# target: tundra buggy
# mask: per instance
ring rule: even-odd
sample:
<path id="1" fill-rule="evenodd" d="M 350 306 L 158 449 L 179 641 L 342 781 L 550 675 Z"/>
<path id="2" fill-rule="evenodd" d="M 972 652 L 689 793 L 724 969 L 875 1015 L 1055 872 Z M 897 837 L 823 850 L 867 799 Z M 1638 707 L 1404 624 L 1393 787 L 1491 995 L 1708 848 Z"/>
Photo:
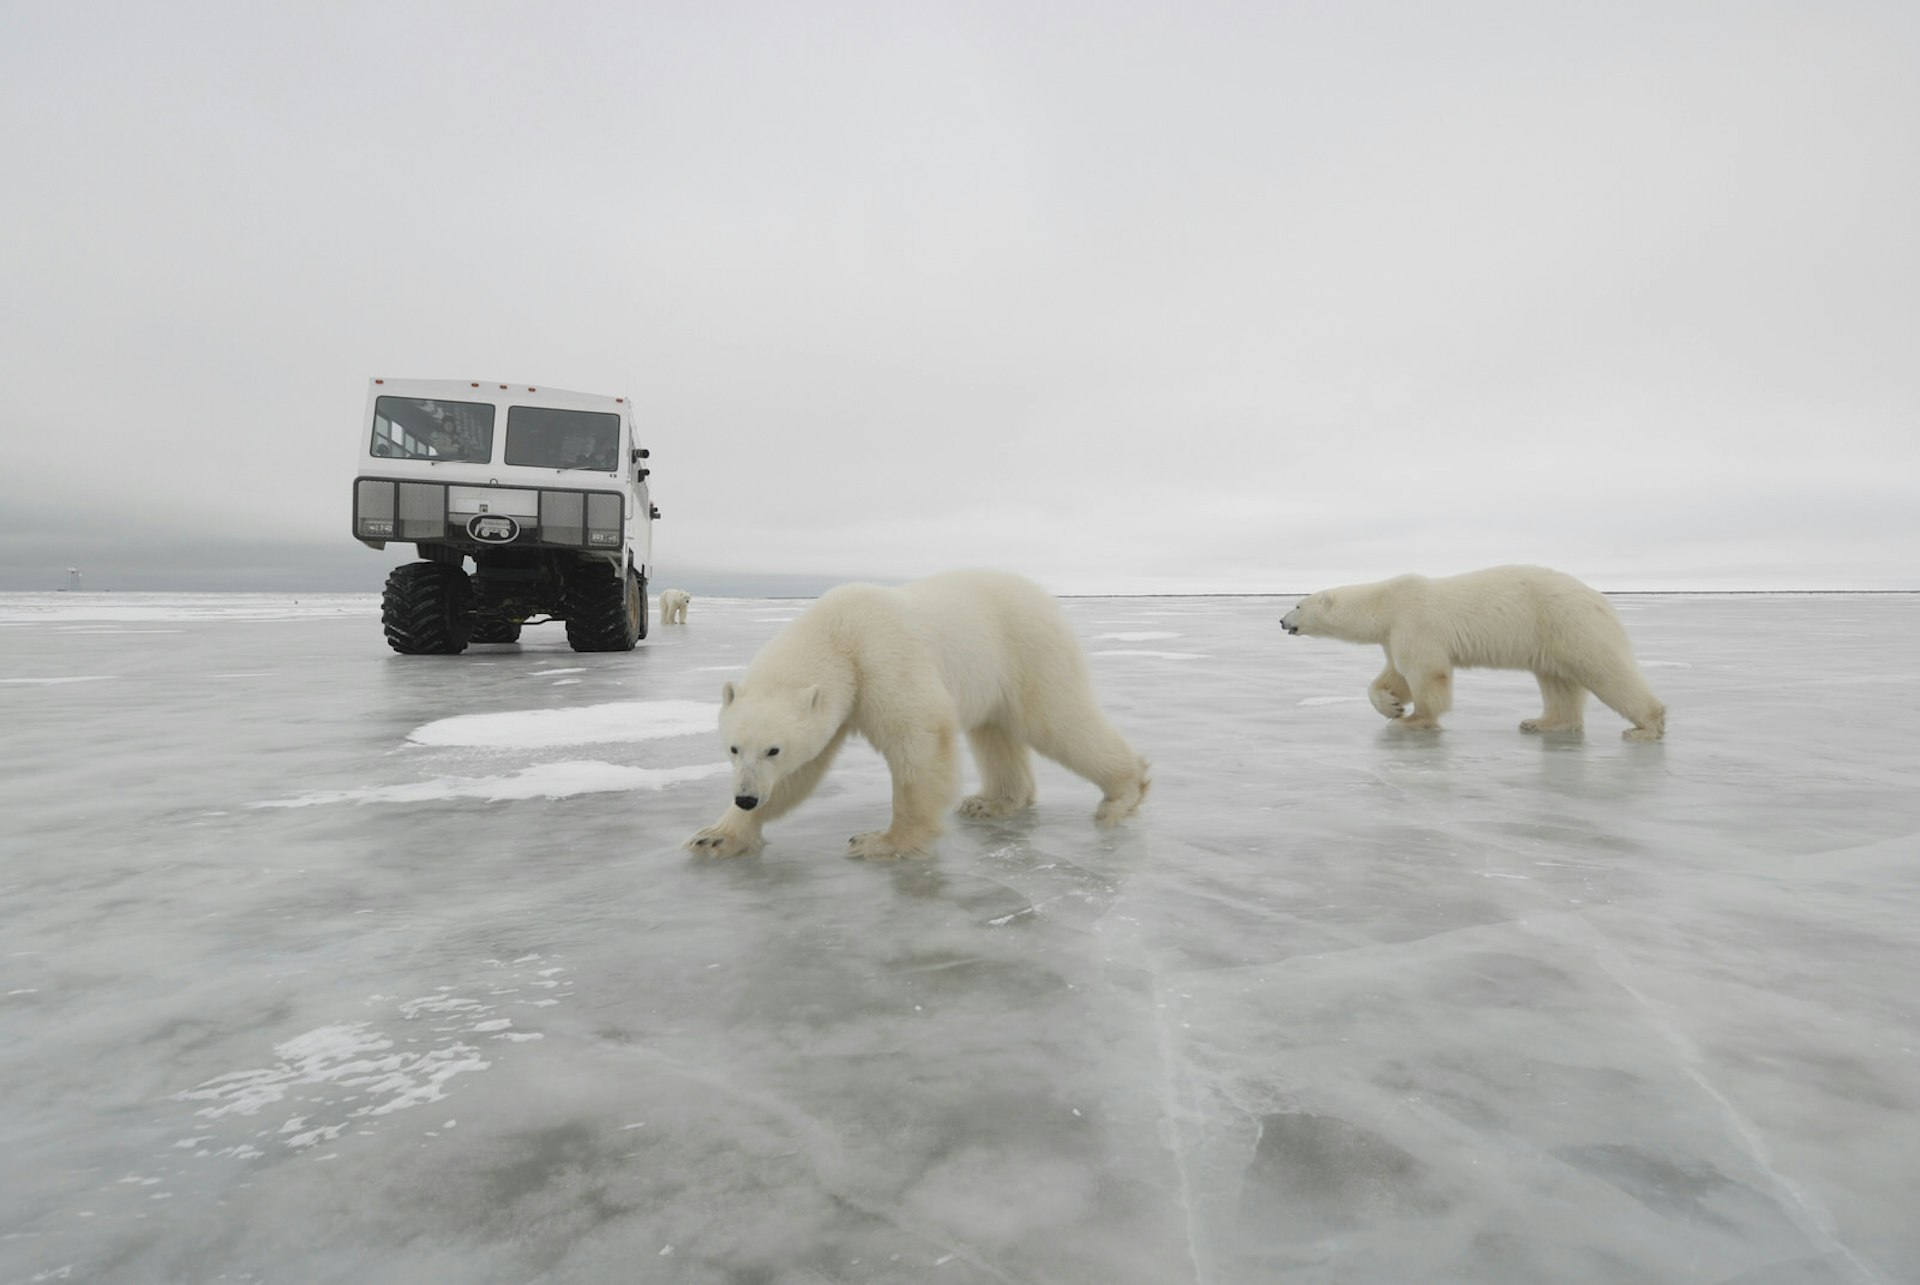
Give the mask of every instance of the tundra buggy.
<path id="1" fill-rule="evenodd" d="M 370 383 L 353 487 L 353 535 L 375 550 L 395 541 L 414 543 L 419 559 L 392 570 L 381 600 L 384 632 L 391 647 L 402 654 L 455 654 L 473 643 L 511 643 L 534 617 L 564 621 L 568 642 L 576 652 L 627 651 L 646 635 L 651 548 L 648 450 L 636 444 L 630 399 L 494 382 L 374 379 Z"/>

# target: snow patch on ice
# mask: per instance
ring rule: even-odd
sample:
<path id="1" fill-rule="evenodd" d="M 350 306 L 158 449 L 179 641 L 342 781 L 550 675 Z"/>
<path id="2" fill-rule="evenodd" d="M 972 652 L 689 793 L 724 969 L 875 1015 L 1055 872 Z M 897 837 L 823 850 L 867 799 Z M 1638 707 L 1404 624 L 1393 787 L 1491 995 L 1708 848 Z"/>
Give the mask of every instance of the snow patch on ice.
<path id="1" fill-rule="evenodd" d="M 1129 642 L 1155 641 L 1180 637 L 1180 633 L 1167 631 L 1124 631 L 1104 633 L 1095 635 L 1096 639 Z"/>
<path id="2" fill-rule="evenodd" d="M 713 731 L 717 727 L 718 705 L 702 702 L 669 699 L 665 701 L 616 702 L 573 708 L 541 709 L 458 716 L 429 723 L 409 733 L 408 740 L 417 745 L 523 749 L 658 739 Z"/>
<path id="3" fill-rule="evenodd" d="M 1365 698 L 1358 696 L 1334 695 L 1318 696 L 1304 698 L 1296 703 L 1301 706 L 1315 706 L 1361 700 Z"/>
<path id="4" fill-rule="evenodd" d="M 1178 660 L 1204 659 L 1205 654 L 1135 649 L 1109 649 L 1091 652 L 1096 657 L 1131 656 L 1160 658 Z"/>
<path id="5" fill-rule="evenodd" d="M 475 778 L 448 777 L 397 785 L 310 792 L 296 797 L 252 803 L 251 808 L 289 808 L 344 803 L 408 803 L 469 798 L 490 801 L 516 801 L 540 798 L 560 798 L 592 793 L 664 789 L 681 783 L 723 775 L 731 769 L 725 762 L 665 768 L 641 768 L 596 761 L 572 761 L 532 765 L 511 775 Z"/>

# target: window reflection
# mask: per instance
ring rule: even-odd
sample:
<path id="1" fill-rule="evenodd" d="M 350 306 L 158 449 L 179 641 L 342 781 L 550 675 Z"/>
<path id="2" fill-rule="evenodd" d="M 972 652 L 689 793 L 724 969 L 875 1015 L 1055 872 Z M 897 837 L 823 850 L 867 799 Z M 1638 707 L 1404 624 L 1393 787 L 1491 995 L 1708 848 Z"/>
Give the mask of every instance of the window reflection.
<path id="1" fill-rule="evenodd" d="M 378 397 L 376 403 L 370 452 L 374 457 L 441 461 L 486 462 L 491 459 L 495 408 L 492 404 L 442 401 L 399 397 Z"/>

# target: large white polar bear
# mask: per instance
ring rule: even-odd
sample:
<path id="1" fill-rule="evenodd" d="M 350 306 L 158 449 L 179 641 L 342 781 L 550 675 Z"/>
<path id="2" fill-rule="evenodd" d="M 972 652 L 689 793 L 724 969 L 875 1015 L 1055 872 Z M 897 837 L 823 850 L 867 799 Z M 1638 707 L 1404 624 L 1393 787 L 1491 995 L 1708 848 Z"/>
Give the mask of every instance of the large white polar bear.
<path id="1" fill-rule="evenodd" d="M 1280 621 L 1287 633 L 1382 645 L 1388 664 L 1369 687 L 1369 699 L 1380 713 L 1411 728 L 1433 728 L 1452 705 L 1453 668 L 1525 669 L 1534 673 L 1543 695 L 1544 713 L 1519 725 L 1526 733 L 1581 729 L 1588 691 L 1634 724 L 1623 736 L 1648 742 L 1662 738 L 1666 712 L 1638 669 L 1624 628 L 1605 597 L 1569 575 L 1541 567 L 1503 566 L 1440 579 L 1411 575 L 1317 592 L 1304 599 Z"/>
<path id="2" fill-rule="evenodd" d="M 764 646 L 738 682 L 723 685 L 720 730 L 733 764 L 733 806 L 685 844 L 696 852 L 728 857 L 759 849 L 763 824 L 794 808 L 816 786 L 849 734 L 862 735 L 884 756 L 892 776 L 893 810 L 889 828 L 852 837 L 854 855 L 879 859 L 921 853 L 935 838 L 959 788 L 955 738 L 965 733 L 982 775 L 981 792 L 960 803 L 963 816 L 1003 817 L 1031 806 L 1035 791 L 1028 746 L 1099 786 L 1104 793 L 1094 820 L 1108 826 L 1135 812 L 1148 788 L 1147 764 L 1105 718 L 1096 699 L 1086 658 L 1057 602 L 1038 586 L 1013 574 L 958 570 L 895 588 L 853 583 L 832 589 Z"/>
<path id="3" fill-rule="evenodd" d="M 682 590 L 670 588 L 661 590 L 659 597 L 660 601 L 661 620 L 663 624 L 686 623 L 687 608 L 691 600 L 691 595 Z"/>

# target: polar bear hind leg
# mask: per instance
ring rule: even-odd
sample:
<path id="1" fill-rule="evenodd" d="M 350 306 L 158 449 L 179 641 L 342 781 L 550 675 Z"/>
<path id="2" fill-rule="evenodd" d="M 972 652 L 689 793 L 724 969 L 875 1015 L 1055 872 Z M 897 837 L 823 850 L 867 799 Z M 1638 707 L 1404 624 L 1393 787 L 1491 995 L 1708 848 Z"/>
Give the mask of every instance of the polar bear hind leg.
<path id="1" fill-rule="evenodd" d="M 1639 672 L 1630 662 L 1615 662 L 1585 677 L 1585 684 L 1598 699 L 1634 725 L 1622 734 L 1625 739 L 1640 741 L 1660 741 L 1663 737 L 1666 710 Z"/>
<path id="2" fill-rule="evenodd" d="M 1101 788 L 1103 798 L 1093 817 L 1098 826 L 1114 825 L 1135 813 L 1150 787 L 1147 764 L 1107 720 L 1089 690 L 1077 698 L 1057 697 L 1040 711 L 1029 711 L 1026 732 L 1028 741 L 1036 751 Z"/>
<path id="3" fill-rule="evenodd" d="M 1536 719 L 1523 720 L 1519 726 L 1522 732 L 1537 733 L 1576 731 L 1582 728 L 1587 690 L 1579 683 L 1558 673 L 1536 672 L 1535 676 L 1542 694 L 1544 712 Z"/>
<path id="4" fill-rule="evenodd" d="M 1027 745 L 1008 726 L 991 722 L 968 733 L 969 743 L 981 775 L 981 791 L 961 801 L 958 810 L 962 816 L 981 818 L 1005 817 L 1031 807 L 1035 798 L 1035 784 Z"/>

